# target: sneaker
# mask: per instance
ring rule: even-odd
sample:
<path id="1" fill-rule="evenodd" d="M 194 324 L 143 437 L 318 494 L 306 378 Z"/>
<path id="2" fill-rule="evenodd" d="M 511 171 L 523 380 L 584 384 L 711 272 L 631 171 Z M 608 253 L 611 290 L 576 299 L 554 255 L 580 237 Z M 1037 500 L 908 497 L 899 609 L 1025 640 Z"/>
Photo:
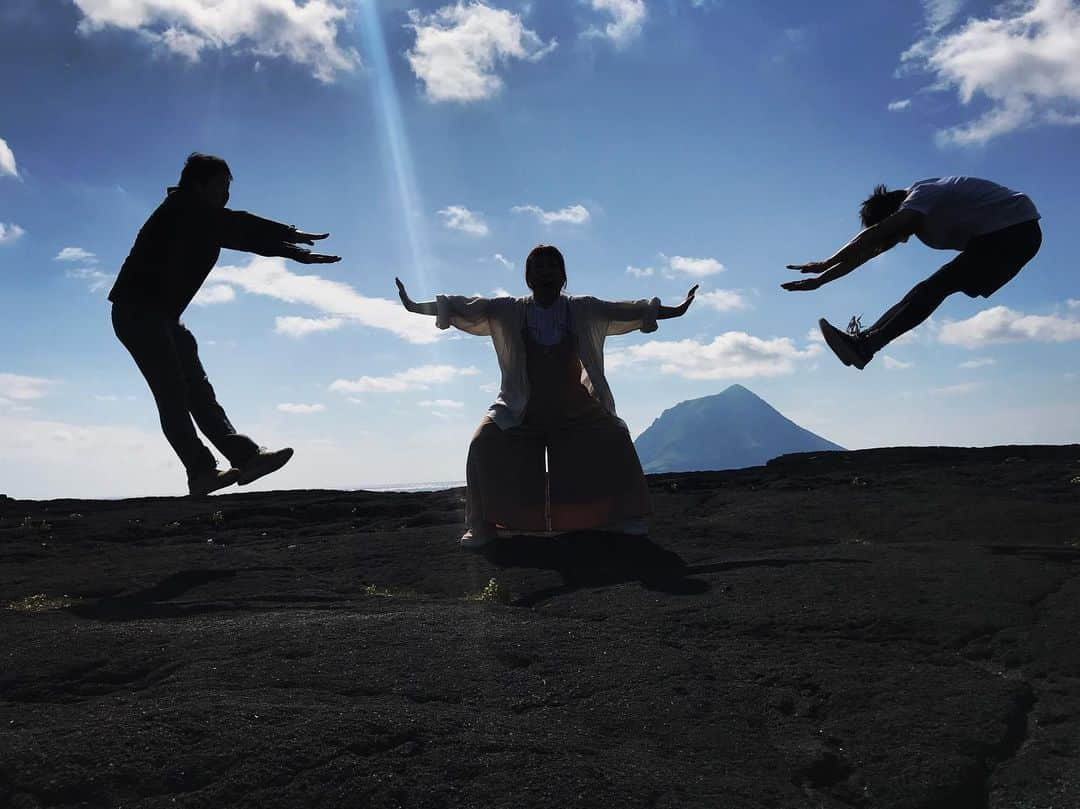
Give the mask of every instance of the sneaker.
<path id="1" fill-rule="evenodd" d="M 264 476 L 276 471 L 282 467 L 290 460 L 294 453 L 293 448 L 286 448 L 275 451 L 269 451 L 264 448 L 259 448 L 255 455 L 238 467 L 238 476 L 237 483 L 242 486 L 247 485 Z"/>
<path id="2" fill-rule="evenodd" d="M 213 492 L 229 486 L 238 481 L 238 469 L 222 471 L 215 468 L 188 479 L 189 495 L 194 497 L 205 496 Z"/>
<path id="3" fill-rule="evenodd" d="M 858 318 L 852 318 L 848 333 L 842 332 L 823 318 L 819 320 L 819 328 L 828 346 L 845 366 L 854 366 L 861 371 L 873 357 L 865 351 L 861 344 L 862 334 Z"/>
<path id="4" fill-rule="evenodd" d="M 497 538 L 497 532 L 493 525 L 487 523 L 483 523 L 476 527 L 470 527 L 462 536 L 459 541 L 459 545 L 464 549 L 472 550 L 481 548 L 487 545 Z"/>

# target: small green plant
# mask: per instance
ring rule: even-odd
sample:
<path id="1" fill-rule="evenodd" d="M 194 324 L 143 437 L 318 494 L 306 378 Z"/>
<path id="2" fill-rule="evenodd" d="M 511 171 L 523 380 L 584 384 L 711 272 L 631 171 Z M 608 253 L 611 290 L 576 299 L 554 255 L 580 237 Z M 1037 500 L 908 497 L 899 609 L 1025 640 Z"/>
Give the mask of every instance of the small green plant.
<path id="1" fill-rule="evenodd" d="M 218 510 L 209 515 L 208 519 L 211 524 L 216 527 L 221 527 L 225 521 L 224 511 Z"/>
<path id="2" fill-rule="evenodd" d="M 417 596 L 416 592 L 411 590 L 395 590 L 379 586 L 372 584 L 364 586 L 363 591 L 366 596 L 384 598 L 413 598 Z"/>
<path id="3" fill-rule="evenodd" d="M 512 596 L 509 590 L 492 578 L 482 590 L 478 593 L 468 596 L 466 600 L 488 603 L 496 603 L 506 605 L 511 604 Z"/>
<path id="4" fill-rule="evenodd" d="M 35 614 L 59 610 L 73 606 L 83 601 L 66 595 L 51 597 L 43 593 L 29 596 L 10 602 L 6 605 L 9 610 L 24 614 Z"/>

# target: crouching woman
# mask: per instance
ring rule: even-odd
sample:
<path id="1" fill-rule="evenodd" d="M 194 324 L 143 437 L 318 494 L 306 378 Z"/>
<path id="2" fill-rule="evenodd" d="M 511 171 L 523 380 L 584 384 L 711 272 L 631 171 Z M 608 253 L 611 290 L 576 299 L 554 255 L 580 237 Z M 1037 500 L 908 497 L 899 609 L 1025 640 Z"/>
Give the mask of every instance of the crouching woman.
<path id="1" fill-rule="evenodd" d="M 682 316 L 693 301 L 696 285 L 678 307 L 661 306 L 658 299 L 618 302 L 562 294 L 567 281 L 563 255 L 554 246 L 540 245 L 527 256 L 525 277 L 531 296 L 487 298 L 439 295 L 434 302 L 413 302 L 401 281 L 396 280 L 401 301 L 409 312 L 435 316 L 437 328 L 455 327 L 468 333 L 492 338 L 501 373 L 500 393 L 471 440 L 467 463 L 466 531 L 460 545 L 475 549 L 492 541 L 498 528 L 532 532 L 562 532 L 594 529 L 646 533 L 651 508 L 645 478 L 626 425 L 617 416 L 613 397 L 604 375 L 603 347 L 606 337 L 638 330 L 648 333 L 657 330 L 657 320 Z"/>

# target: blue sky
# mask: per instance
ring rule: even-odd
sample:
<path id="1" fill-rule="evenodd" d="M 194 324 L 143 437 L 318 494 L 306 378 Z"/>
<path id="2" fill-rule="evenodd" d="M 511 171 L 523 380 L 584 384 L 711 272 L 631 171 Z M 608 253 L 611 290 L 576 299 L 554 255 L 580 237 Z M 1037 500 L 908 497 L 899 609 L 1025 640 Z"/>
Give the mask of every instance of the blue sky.
<path id="1" fill-rule="evenodd" d="M 608 342 L 609 375 L 620 412 L 636 435 L 670 405 L 742 382 L 806 427 L 846 446 L 1080 442 L 1080 285 L 1076 281 L 1080 204 L 1075 193 L 1080 95 L 1080 5 L 1074 0 L 1034 0 L 1006 6 L 957 0 L 891 3 L 652 0 L 493 1 L 464 3 L 333 0 L 6 1 L 0 12 L 0 66 L 6 79 L 0 131 L 0 491 L 15 496 L 118 496 L 174 493 L 183 487 L 182 469 L 161 436 L 146 385 L 110 329 L 106 292 L 136 233 L 193 149 L 225 156 L 235 174 L 231 206 L 333 234 L 324 247 L 345 257 L 339 265 L 307 267 L 225 251 L 201 301 L 185 314 L 220 398 L 239 429 L 267 446 L 296 446 L 299 455 L 267 487 L 340 487 L 462 479 L 467 441 L 492 397 L 498 369 L 488 341 L 435 330 L 433 321 L 399 309 L 392 279 L 399 274 L 417 300 L 446 293 L 523 293 L 522 259 L 536 242 L 555 243 L 567 256 L 571 292 L 619 299 L 658 296 L 673 305 L 697 282 L 702 293 L 686 318 Z M 842 324 L 857 313 L 870 322 L 949 257 L 913 241 L 817 293 L 783 293 L 787 263 L 824 258 L 857 231 L 857 204 L 879 181 L 895 186 L 946 173 L 985 176 L 1030 194 L 1043 215 L 1045 246 L 1020 277 L 989 301 L 954 297 L 915 336 L 891 347 L 862 373 L 842 367 L 811 334 L 818 316 Z"/>

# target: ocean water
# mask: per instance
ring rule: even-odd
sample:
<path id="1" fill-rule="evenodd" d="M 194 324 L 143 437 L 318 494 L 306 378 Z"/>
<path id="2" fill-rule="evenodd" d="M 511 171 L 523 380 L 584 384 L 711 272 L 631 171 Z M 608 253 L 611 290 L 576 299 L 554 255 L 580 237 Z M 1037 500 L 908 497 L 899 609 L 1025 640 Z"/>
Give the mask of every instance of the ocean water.
<path id="1" fill-rule="evenodd" d="M 444 482 L 414 483 L 408 484 L 384 484 L 360 486 L 357 490 L 379 492 L 416 492 L 437 491 L 466 486 L 466 481 L 448 481 Z"/>

